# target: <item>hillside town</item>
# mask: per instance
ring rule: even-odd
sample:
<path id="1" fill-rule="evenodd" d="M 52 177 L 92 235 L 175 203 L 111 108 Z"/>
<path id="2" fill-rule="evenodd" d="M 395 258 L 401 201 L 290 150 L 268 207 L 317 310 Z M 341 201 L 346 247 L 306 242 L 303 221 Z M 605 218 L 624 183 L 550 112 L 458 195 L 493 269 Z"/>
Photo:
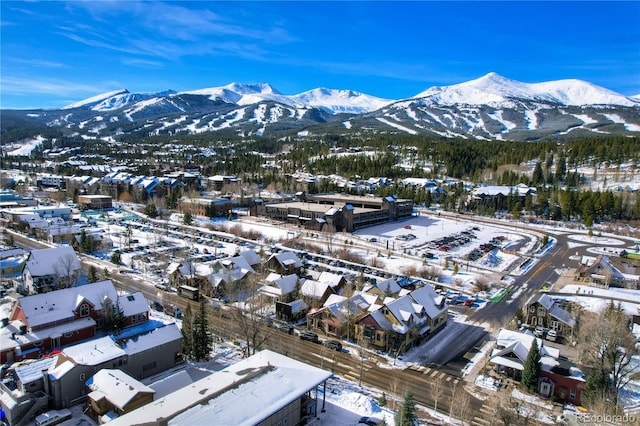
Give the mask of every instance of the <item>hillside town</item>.
<path id="1" fill-rule="evenodd" d="M 503 205 L 516 198 L 522 207 L 538 194 L 534 186 L 475 185 L 456 179 L 405 178 L 398 184 L 430 194 L 431 206 L 393 195 L 374 196 L 376 189 L 394 184 L 390 178 L 349 179 L 330 177 L 345 193 L 308 193 L 326 177 L 292 173 L 296 192 L 248 192 L 238 176 L 203 177 L 195 170 L 172 172 L 154 178 L 103 168 L 83 177 L 2 171 L 7 188 L 0 195 L 2 290 L 0 344 L 2 421 L 8 425 L 37 424 L 204 424 L 214 414 L 221 424 L 388 423 L 409 393 L 418 404 L 420 424 L 492 424 L 497 415 L 504 424 L 572 422 L 590 413 L 591 344 L 583 329 L 587 324 L 604 323 L 621 335 L 612 348 L 617 418 L 636 418 L 640 409 L 638 340 L 640 336 L 640 279 L 633 255 L 639 252 L 635 236 L 527 219 L 511 210 L 488 217 L 447 210 L 437 203 L 459 188 L 468 187 L 468 201 Z M 340 401 L 331 397 L 349 387 L 349 382 L 377 408 L 335 418 Z M 228 350 L 238 354 L 229 362 L 210 364 Z"/>

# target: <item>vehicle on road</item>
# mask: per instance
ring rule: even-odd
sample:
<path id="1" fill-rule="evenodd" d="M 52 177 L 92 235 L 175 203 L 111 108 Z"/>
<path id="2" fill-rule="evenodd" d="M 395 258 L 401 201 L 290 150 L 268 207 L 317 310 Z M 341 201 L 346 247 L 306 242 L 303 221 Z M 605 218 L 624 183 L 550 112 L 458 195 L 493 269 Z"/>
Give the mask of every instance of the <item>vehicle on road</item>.
<path id="1" fill-rule="evenodd" d="M 316 343 L 321 343 L 319 339 L 317 334 L 309 331 L 305 331 L 300 334 L 300 339 L 310 341 Z"/>
<path id="2" fill-rule="evenodd" d="M 340 352 L 342 351 L 342 343 L 336 340 L 329 340 L 324 343 L 324 346 L 330 349 Z"/>
<path id="3" fill-rule="evenodd" d="M 56 425 L 72 418 L 72 412 L 68 409 L 61 409 L 59 410 L 51 410 L 39 415 L 35 419 L 35 426 L 51 426 Z"/>
<path id="4" fill-rule="evenodd" d="M 186 285 L 182 285 L 178 287 L 178 295 L 185 298 L 196 301 L 198 301 L 200 297 L 199 290 L 198 288 Z"/>
<path id="5" fill-rule="evenodd" d="M 376 418 L 366 416 L 360 418 L 358 424 L 364 424 L 368 426 L 378 426 L 381 422 L 382 421 Z"/>
<path id="6" fill-rule="evenodd" d="M 165 313 L 179 319 L 183 317 L 183 314 L 180 308 L 175 305 L 171 304 L 170 304 L 165 307 Z"/>
<path id="7" fill-rule="evenodd" d="M 162 304 L 160 302 L 156 301 L 152 301 L 150 305 L 152 309 L 153 309 L 159 312 L 164 312 L 164 308 Z"/>

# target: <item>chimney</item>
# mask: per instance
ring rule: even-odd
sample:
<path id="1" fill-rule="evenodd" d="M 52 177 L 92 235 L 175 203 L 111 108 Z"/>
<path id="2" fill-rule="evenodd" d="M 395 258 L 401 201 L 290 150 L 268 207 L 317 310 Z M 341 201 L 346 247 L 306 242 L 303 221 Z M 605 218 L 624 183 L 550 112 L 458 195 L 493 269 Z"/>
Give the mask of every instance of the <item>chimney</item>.
<path id="1" fill-rule="evenodd" d="M 25 325 L 21 325 L 20 328 L 20 334 L 22 335 L 26 334 L 27 330 L 27 326 Z"/>
<path id="2" fill-rule="evenodd" d="M 8 325 L 9 321 L 9 319 L 5 317 L 0 320 L 1 324 L 1 327 L 6 327 Z"/>

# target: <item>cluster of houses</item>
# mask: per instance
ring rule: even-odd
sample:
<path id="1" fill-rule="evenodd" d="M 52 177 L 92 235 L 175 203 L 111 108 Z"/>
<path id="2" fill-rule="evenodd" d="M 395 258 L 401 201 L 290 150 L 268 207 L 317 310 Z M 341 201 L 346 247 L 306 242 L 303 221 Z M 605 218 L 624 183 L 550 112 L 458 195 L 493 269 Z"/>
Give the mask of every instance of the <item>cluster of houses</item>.
<path id="1" fill-rule="evenodd" d="M 166 424 L 170 420 L 181 422 L 209 423 L 213 416 L 222 424 L 302 424 L 319 413 L 319 387 L 325 384 L 331 373 L 266 350 L 201 379 L 193 378 L 184 370 L 171 372 L 172 368 L 184 362 L 180 351 L 182 334 L 176 324 L 159 321 L 150 317 L 149 306 L 141 293 L 118 294 L 110 280 L 23 297 L 15 301 L 0 329 L 0 344 L 3 368 L 0 374 L 0 408 L 3 424 L 14 425 L 27 424 L 40 413 L 51 409 L 62 410 L 83 403 L 83 413 L 98 424 Z"/>
<path id="2" fill-rule="evenodd" d="M 429 339 L 446 325 L 448 309 L 445 297 L 438 294 L 428 285 L 419 288 L 403 287 L 393 278 L 377 282 L 372 280 L 359 284 L 347 279 L 343 274 L 306 270 L 304 262 L 292 251 L 282 251 L 272 254 L 263 262 L 254 250 L 246 250 L 233 257 L 195 264 L 187 262 L 170 264 L 168 271 L 171 284 L 177 287 L 184 284 L 196 286 L 209 296 L 237 300 L 234 292 L 251 288 L 251 294 L 254 304 L 274 313 L 277 319 L 292 322 L 306 319 L 307 328 L 330 337 L 355 341 L 366 347 L 397 353 L 404 352 Z"/>
<path id="3" fill-rule="evenodd" d="M 108 280 L 17 298 L 8 312 L 4 311 L 0 331 L 0 360 L 4 366 L 0 381 L 0 407 L 8 425 L 18 424 L 49 408 L 59 409 L 69 407 L 89 398 L 96 401 L 95 405 L 99 412 L 100 399 L 94 388 L 106 380 L 117 380 L 124 373 L 134 381 L 155 375 L 183 362 L 180 350 L 182 335 L 176 324 L 149 319 L 149 306 L 142 293 L 118 294 L 112 282 Z M 122 371 L 105 378 L 105 369 L 116 369 Z"/>

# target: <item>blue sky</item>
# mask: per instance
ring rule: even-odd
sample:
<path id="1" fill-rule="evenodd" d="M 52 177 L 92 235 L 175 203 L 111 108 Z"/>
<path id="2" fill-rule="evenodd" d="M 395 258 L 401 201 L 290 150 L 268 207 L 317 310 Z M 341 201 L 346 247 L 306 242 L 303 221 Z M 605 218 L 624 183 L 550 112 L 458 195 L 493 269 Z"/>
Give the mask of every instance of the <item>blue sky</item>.
<path id="1" fill-rule="evenodd" d="M 337 2 L 242 2 L 181 1 L 173 2 L 103 1 L 1 1 L 1 50 L 0 107 L 5 108 L 59 107 L 104 92 L 125 88 L 136 93 L 171 89 L 179 91 L 221 86 L 233 82 L 250 83 L 267 82 L 286 95 L 295 94 L 318 87 L 353 90 L 388 99 L 406 99 L 434 85 L 450 85 L 474 79 L 492 71 L 512 79 L 530 83 L 569 78 L 582 79 L 626 95 L 640 95 L 640 2 L 557 2 L 553 1 L 533 2 L 429 2 Z"/>

